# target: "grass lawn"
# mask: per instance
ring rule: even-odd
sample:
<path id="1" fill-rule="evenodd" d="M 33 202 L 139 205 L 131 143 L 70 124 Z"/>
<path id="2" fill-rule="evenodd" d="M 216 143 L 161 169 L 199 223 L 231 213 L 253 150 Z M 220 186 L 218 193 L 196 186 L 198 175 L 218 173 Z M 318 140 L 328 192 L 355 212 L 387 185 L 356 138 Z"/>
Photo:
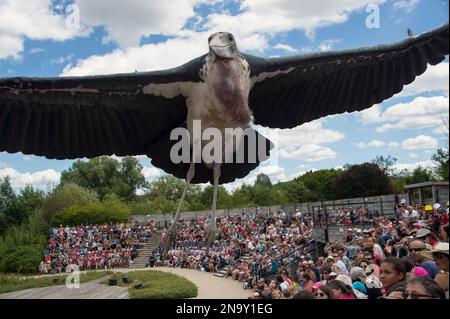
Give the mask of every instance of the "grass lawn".
<path id="1" fill-rule="evenodd" d="M 179 299 L 192 298 L 198 296 L 198 289 L 194 284 L 186 279 L 173 274 L 156 271 L 137 271 L 133 272 L 129 272 L 128 274 L 118 273 L 111 276 L 117 278 L 117 284 L 122 287 L 129 287 L 130 299 Z M 124 283 L 121 278 L 128 276 L 130 283 Z M 138 289 L 134 288 L 137 283 L 142 283 L 142 288 Z M 108 284 L 108 280 L 101 282 L 104 284 Z"/>
<path id="2" fill-rule="evenodd" d="M 52 275 L 37 277 L 26 277 L 21 275 L 13 274 L 0 274 L 0 293 L 5 293 L 27 289 L 45 287 L 57 285 L 64 285 L 66 281 L 68 274 L 56 275 Z M 97 279 L 103 277 L 112 273 L 113 272 L 107 271 L 102 271 L 100 272 L 92 272 L 82 273 L 80 276 L 80 283 L 82 283 Z"/>

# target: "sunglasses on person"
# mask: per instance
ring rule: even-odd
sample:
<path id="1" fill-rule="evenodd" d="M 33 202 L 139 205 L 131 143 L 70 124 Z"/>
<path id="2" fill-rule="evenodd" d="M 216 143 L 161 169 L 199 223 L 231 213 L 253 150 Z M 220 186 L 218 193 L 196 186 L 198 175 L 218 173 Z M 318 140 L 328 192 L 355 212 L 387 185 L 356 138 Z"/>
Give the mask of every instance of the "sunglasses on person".
<path id="1" fill-rule="evenodd" d="M 419 252 L 425 250 L 425 248 L 410 248 L 410 250 L 409 248 L 410 252 Z"/>
<path id="2" fill-rule="evenodd" d="M 404 291 L 403 294 L 403 299 L 409 299 L 407 298 L 414 299 L 431 299 L 432 297 L 431 295 L 427 295 L 421 294 L 410 293 L 406 291 Z"/>
<path id="3" fill-rule="evenodd" d="M 326 297 L 327 295 L 325 293 L 321 292 L 317 292 L 313 295 L 316 297 Z"/>
<path id="4" fill-rule="evenodd" d="M 434 259 L 443 259 L 447 257 L 448 259 L 448 255 L 440 253 L 434 253 L 432 254 Z"/>

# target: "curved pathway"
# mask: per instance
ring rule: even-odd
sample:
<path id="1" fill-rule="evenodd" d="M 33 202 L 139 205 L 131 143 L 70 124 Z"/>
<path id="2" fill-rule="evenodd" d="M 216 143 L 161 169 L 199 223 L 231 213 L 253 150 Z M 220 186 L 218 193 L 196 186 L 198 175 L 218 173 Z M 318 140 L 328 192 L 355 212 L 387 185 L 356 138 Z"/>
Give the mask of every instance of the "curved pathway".
<path id="1" fill-rule="evenodd" d="M 154 271 L 160 271 L 175 274 L 181 277 L 183 277 L 195 284 L 198 288 L 198 296 L 194 299 L 246 299 L 253 294 L 253 291 L 243 289 L 243 283 L 235 281 L 230 278 L 223 278 L 217 277 L 210 273 L 204 272 L 198 270 L 179 268 L 159 267 L 150 269 Z"/>
<path id="2" fill-rule="evenodd" d="M 53 286 L 40 288 L 35 288 L 18 291 L 4 294 L 0 294 L 0 299 L 129 299 L 128 289 L 116 286 L 111 287 L 106 285 L 100 284 L 100 282 L 108 278 L 108 276 L 80 284 L 80 288 L 68 288 L 64 285 Z"/>
<path id="3" fill-rule="evenodd" d="M 79 289 L 70 289 L 63 285 L 28 289 L 4 294 L 0 294 L 0 299 L 129 299 L 128 289 L 116 286 L 112 287 L 99 283 L 109 277 L 107 276 L 102 278 L 90 281 L 85 283 L 81 283 Z M 124 273 L 134 271 L 160 271 L 177 275 L 185 278 L 195 284 L 198 288 L 198 296 L 194 299 L 246 299 L 252 295 L 252 291 L 243 289 L 243 284 L 228 278 L 226 279 L 213 276 L 213 274 L 190 269 L 162 267 L 156 268 L 134 269 L 117 269 L 111 271 Z"/>

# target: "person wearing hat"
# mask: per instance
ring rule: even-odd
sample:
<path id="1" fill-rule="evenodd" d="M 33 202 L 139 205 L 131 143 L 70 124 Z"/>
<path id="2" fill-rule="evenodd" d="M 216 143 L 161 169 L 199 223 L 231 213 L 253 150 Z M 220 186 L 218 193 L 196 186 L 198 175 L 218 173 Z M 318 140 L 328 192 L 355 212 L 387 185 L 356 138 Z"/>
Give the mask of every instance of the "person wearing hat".
<path id="1" fill-rule="evenodd" d="M 434 279 L 439 272 L 439 270 L 434 261 L 429 260 L 420 254 L 421 252 L 430 251 L 422 240 L 418 239 L 413 239 L 409 244 L 408 251 L 409 249 L 409 256 L 413 262 L 415 266 L 422 267 L 427 271 L 430 278 Z"/>
<path id="2" fill-rule="evenodd" d="M 426 228 L 420 228 L 416 233 L 416 238 L 423 240 L 427 245 L 427 247 L 430 251 L 431 250 L 436 247 L 436 245 L 440 243 L 440 242 L 432 232 L 430 229 Z"/>
<path id="3" fill-rule="evenodd" d="M 418 253 L 426 258 L 434 260 L 436 264 L 440 271 L 439 274 L 436 275 L 435 280 L 441 288 L 445 291 L 446 296 L 447 300 L 449 296 L 449 243 L 440 243 L 431 251 L 424 251 Z"/>

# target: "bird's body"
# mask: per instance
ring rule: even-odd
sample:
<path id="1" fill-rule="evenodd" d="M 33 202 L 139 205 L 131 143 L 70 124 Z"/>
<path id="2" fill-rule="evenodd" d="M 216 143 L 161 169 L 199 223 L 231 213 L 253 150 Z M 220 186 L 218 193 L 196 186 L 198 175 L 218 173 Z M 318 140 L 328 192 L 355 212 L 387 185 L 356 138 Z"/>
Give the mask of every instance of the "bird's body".
<path id="1" fill-rule="evenodd" d="M 187 82 L 169 84 L 158 84 L 152 83 L 144 87 L 145 94 L 159 95 L 169 99 L 178 94 L 182 95 L 186 98 L 187 114 L 187 128 L 189 132 L 191 145 L 199 143 L 202 150 L 210 141 L 206 139 L 197 140 L 203 136 L 205 130 L 213 128 L 218 130 L 222 138 L 221 142 L 222 148 L 222 162 L 227 156 L 226 151 L 235 153 L 238 142 L 233 143 L 233 148 L 225 149 L 225 142 L 232 137 L 227 129 L 240 129 L 245 130 L 250 127 L 251 117 L 251 111 L 248 103 L 252 80 L 250 76 L 250 67 L 244 57 L 236 51 L 230 58 L 221 58 L 212 53 L 205 56 L 199 75 L 202 81 L 197 83 Z M 194 124 L 196 120 L 200 127 L 200 134 L 194 134 Z M 212 169 L 211 163 L 207 163 L 207 167 Z"/>

